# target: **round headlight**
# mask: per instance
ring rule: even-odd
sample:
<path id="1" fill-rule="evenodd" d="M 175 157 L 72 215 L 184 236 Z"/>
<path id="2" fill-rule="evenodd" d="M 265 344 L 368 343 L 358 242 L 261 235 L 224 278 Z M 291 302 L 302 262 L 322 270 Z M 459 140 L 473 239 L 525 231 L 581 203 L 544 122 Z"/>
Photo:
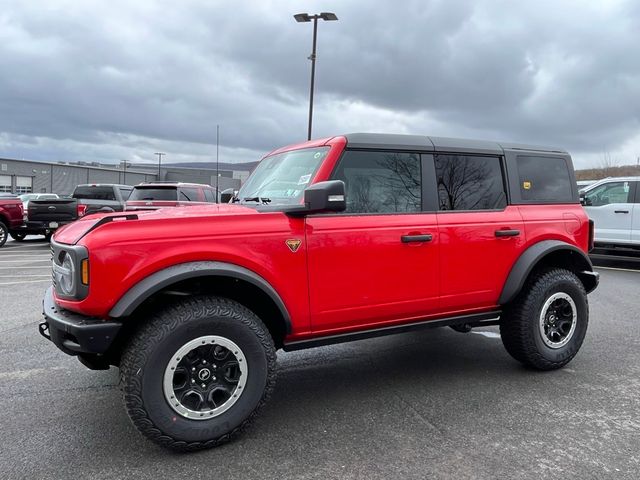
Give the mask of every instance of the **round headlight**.
<path id="1" fill-rule="evenodd" d="M 66 295 L 74 295 L 75 266 L 72 257 L 67 253 L 64 257 L 60 271 L 59 280 L 59 286 L 62 293 Z"/>

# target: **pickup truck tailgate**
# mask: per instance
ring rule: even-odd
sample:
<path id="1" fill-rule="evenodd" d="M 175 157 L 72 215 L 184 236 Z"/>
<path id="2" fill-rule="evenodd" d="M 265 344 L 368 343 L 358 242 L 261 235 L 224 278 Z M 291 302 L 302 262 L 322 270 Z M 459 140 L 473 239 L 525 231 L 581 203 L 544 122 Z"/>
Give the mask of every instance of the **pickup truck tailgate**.
<path id="1" fill-rule="evenodd" d="M 28 211 L 27 216 L 29 221 L 42 221 L 69 222 L 77 219 L 77 203 L 76 199 L 60 199 L 52 200 L 31 200 L 28 205 Z"/>

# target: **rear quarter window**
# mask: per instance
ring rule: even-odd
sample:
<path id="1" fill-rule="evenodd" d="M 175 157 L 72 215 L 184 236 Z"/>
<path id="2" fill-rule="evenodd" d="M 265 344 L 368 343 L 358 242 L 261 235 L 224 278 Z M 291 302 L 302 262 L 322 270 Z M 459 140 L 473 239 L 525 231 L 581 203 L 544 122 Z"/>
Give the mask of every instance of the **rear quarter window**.
<path id="1" fill-rule="evenodd" d="M 560 157 L 526 156 L 522 155 L 517 157 L 517 164 L 520 193 L 522 200 L 530 202 L 553 203 L 574 203 L 571 175 L 569 172 L 569 168 L 565 159 Z"/>

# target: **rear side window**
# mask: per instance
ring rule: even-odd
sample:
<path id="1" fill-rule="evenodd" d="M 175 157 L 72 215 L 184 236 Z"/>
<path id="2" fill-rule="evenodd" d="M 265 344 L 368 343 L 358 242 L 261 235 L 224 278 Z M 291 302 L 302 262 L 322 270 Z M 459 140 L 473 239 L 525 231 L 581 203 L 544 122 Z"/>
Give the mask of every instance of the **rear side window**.
<path id="1" fill-rule="evenodd" d="M 200 201 L 198 194 L 198 189 L 196 188 L 180 188 L 179 200 L 182 201 L 189 201 L 193 202 Z"/>
<path id="2" fill-rule="evenodd" d="M 115 194 L 113 187 L 88 186 L 84 187 L 77 187 L 73 193 L 72 198 L 80 199 L 99 200 L 103 200 L 116 201 Z"/>
<path id="3" fill-rule="evenodd" d="M 168 188 L 134 188 L 128 200 L 135 201 L 175 201 L 177 200 L 177 189 L 173 186 Z"/>
<path id="4" fill-rule="evenodd" d="M 346 151 L 343 156 L 332 178 L 345 181 L 347 206 L 346 213 L 387 213 L 420 212 L 422 203 L 421 194 L 421 166 L 419 154 L 387 152 L 363 151 Z"/>
<path id="5" fill-rule="evenodd" d="M 502 170 L 499 157 L 491 157 L 464 155 L 434 155 L 435 163 L 438 193 L 439 210 L 443 211 L 456 210 L 483 210 L 504 209 L 507 204 Z"/>
<path id="6" fill-rule="evenodd" d="M 572 183 L 567 164 L 564 158 L 558 157 L 524 156 L 517 156 L 517 163 L 521 198 L 526 201 L 541 202 L 571 203 L 574 201 Z"/>

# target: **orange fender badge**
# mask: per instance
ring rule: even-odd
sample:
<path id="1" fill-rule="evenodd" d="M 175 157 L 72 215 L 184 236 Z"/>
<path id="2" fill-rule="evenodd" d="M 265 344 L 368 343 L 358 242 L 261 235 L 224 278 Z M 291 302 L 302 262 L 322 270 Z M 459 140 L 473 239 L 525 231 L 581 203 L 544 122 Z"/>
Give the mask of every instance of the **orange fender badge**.
<path id="1" fill-rule="evenodd" d="M 297 239 L 289 239 L 285 241 L 286 244 L 293 253 L 294 253 L 298 250 L 301 243 L 301 240 Z"/>

